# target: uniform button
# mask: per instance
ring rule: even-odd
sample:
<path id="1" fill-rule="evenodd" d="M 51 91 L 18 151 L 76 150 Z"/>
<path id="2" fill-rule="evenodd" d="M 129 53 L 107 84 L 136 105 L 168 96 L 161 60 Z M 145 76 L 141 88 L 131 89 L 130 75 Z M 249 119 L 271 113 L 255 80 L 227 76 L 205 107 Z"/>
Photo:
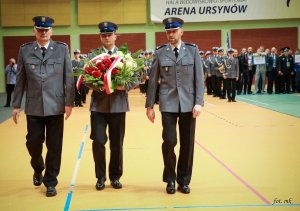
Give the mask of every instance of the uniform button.
<path id="1" fill-rule="evenodd" d="M 46 62 L 44 60 L 43 65 L 46 65 Z"/>

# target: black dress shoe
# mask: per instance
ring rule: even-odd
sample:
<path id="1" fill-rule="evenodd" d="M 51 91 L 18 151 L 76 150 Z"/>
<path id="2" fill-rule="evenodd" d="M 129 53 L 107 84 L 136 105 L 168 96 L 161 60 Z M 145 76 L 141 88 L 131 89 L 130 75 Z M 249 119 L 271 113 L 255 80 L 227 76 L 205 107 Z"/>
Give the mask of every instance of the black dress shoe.
<path id="1" fill-rule="evenodd" d="M 103 190 L 105 187 L 105 179 L 98 179 L 96 185 L 96 189 L 99 190 Z"/>
<path id="2" fill-rule="evenodd" d="M 33 178 L 33 182 L 34 186 L 40 186 L 42 184 L 43 180 L 43 175 L 41 174 L 34 173 Z"/>
<path id="3" fill-rule="evenodd" d="M 176 192 L 175 187 L 175 183 L 173 182 L 169 182 L 166 187 L 166 192 L 169 194 L 174 194 Z"/>
<path id="4" fill-rule="evenodd" d="M 232 102 L 236 102 L 236 100 L 234 99 L 232 99 Z"/>
<path id="5" fill-rule="evenodd" d="M 188 194 L 190 193 L 190 189 L 188 185 L 180 185 L 179 184 L 178 189 L 181 193 Z"/>
<path id="6" fill-rule="evenodd" d="M 112 180 L 111 182 L 111 186 L 115 189 L 121 189 L 122 187 L 122 185 L 119 180 Z"/>
<path id="7" fill-rule="evenodd" d="M 49 186 L 48 188 L 47 186 L 46 196 L 48 197 L 52 197 L 57 195 L 57 191 L 56 191 L 55 187 Z"/>

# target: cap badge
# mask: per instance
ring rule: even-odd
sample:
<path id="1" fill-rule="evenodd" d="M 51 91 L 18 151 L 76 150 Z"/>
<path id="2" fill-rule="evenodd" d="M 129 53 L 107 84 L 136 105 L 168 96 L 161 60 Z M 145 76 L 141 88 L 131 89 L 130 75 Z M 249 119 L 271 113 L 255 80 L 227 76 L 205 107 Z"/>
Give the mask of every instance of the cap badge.
<path id="1" fill-rule="evenodd" d="M 46 20 L 46 17 L 42 17 L 41 20 L 43 22 L 47 21 Z"/>
<path id="2" fill-rule="evenodd" d="M 104 27 L 107 27 L 109 25 L 107 24 L 109 23 L 105 22 L 103 23 Z"/>

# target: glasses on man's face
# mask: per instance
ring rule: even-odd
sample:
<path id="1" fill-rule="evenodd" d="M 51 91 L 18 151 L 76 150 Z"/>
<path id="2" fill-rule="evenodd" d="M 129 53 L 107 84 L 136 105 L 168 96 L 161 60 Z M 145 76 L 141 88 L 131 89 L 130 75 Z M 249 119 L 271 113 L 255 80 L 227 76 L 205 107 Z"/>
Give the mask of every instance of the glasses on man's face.
<path id="1" fill-rule="evenodd" d="M 42 33 L 46 33 L 51 29 L 42 29 L 36 28 L 37 32 Z"/>
<path id="2" fill-rule="evenodd" d="M 112 33 L 107 33 L 109 34 L 101 34 L 99 35 L 103 38 L 110 37 L 112 36 Z"/>

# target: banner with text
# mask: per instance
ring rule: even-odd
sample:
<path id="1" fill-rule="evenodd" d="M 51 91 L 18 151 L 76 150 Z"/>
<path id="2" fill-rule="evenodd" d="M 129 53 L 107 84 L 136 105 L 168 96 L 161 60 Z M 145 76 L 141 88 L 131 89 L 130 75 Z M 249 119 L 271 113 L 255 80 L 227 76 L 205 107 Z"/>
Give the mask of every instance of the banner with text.
<path id="1" fill-rule="evenodd" d="M 151 22 L 161 23 L 164 18 L 169 17 L 177 17 L 181 18 L 186 22 L 197 22 L 220 21 L 254 20 L 269 19 L 277 19 L 300 18 L 300 14 L 299 10 L 300 6 L 300 0 L 151 0 Z"/>

